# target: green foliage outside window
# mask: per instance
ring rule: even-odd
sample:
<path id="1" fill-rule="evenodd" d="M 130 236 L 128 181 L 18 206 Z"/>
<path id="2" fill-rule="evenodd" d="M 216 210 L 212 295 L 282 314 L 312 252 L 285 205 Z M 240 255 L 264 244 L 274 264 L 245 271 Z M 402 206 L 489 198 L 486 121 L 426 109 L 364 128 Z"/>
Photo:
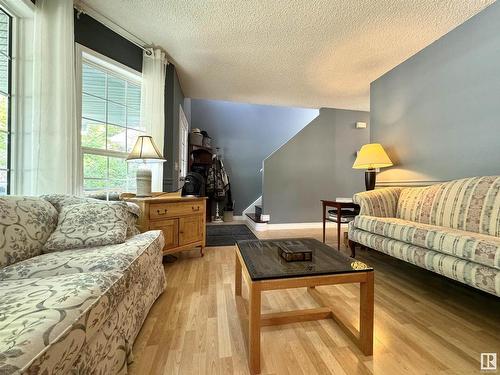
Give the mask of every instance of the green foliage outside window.
<path id="1" fill-rule="evenodd" d="M 137 164 L 125 162 L 127 154 L 132 148 L 136 141 L 138 136 L 145 133 L 140 123 L 140 112 L 141 90 L 139 85 L 92 64 L 84 62 L 82 69 L 82 114 L 81 143 L 84 151 L 83 162 L 84 191 L 135 191 L 135 173 Z"/>

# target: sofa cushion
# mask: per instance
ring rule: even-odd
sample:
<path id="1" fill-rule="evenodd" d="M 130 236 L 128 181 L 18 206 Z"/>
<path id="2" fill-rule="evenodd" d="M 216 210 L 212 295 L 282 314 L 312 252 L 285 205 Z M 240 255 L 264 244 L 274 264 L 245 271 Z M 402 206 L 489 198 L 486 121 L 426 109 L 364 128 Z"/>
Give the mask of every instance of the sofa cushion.
<path id="1" fill-rule="evenodd" d="M 0 268 L 41 254 L 43 246 L 57 224 L 57 212 L 51 204 L 39 198 L 33 197 L 6 196 L 0 198 Z"/>
<path id="2" fill-rule="evenodd" d="M 51 194 L 49 195 L 42 195 L 41 198 L 48 201 L 56 208 L 57 212 L 61 212 L 62 208 L 71 205 L 85 203 L 94 203 L 103 202 L 103 200 L 87 197 L 58 194 Z M 127 206 L 127 213 L 124 218 L 128 226 L 127 237 L 131 237 L 140 233 L 136 226 L 138 218 L 140 217 L 141 211 L 137 204 L 130 202 L 125 202 Z M 121 205 L 124 203 L 120 201 L 108 201 L 109 204 L 117 204 Z"/>
<path id="3" fill-rule="evenodd" d="M 90 247 L 122 243 L 125 241 L 127 232 L 127 224 L 125 220 L 127 213 L 127 206 L 125 202 L 120 202 L 112 204 L 105 202 L 98 202 L 94 203 L 88 203 L 76 204 L 63 207 L 60 212 L 57 226 L 46 242 L 44 251 L 48 252 L 53 251 L 58 251 L 86 247 Z"/>
<path id="4" fill-rule="evenodd" d="M 105 265 L 105 259 L 101 258 L 93 264 L 90 258 L 78 250 L 42 255 L 38 258 L 40 262 L 21 262 L 19 268 L 11 268 L 0 284 L 0 374 L 29 373 L 65 374 L 78 372 L 80 357 L 90 343 L 102 338 L 99 332 L 120 337 L 131 346 L 152 303 L 165 288 L 165 276 L 161 262 L 164 239 L 161 231 L 151 231 L 127 241 L 129 248 L 108 247 L 92 249 L 95 257 L 100 251 L 105 253 L 110 266 Z M 116 332 L 107 331 L 110 327 L 106 325 L 113 317 L 119 321 Z M 58 261 L 56 257 L 63 258 L 77 252 L 65 261 Z M 84 357 L 89 365 L 95 358 Z M 28 266 L 33 267 L 33 273 L 27 274 Z M 107 359 L 111 360 L 115 353 L 109 353 Z M 119 257 L 119 251 L 125 251 L 124 257 Z M 83 257 L 82 264 L 78 264 L 79 255 Z M 100 348 L 99 355 L 106 355 Z M 88 272 L 91 268 L 99 272 Z"/>
<path id="5" fill-rule="evenodd" d="M 37 357 L 47 351 L 49 347 L 57 347 L 43 360 L 54 360 L 62 366 L 70 365 L 77 359 L 79 351 L 86 339 L 94 334 L 116 307 L 126 290 L 125 286 L 120 284 L 120 274 L 116 272 L 102 272 L 98 273 L 83 273 L 45 278 L 22 279 L 0 282 L 0 308 L 2 312 L 0 328 L 0 374 L 13 374 Z M 57 345 L 64 337 L 65 345 Z M 54 355 L 58 358 L 49 358 Z"/>
<path id="6" fill-rule="evenodd" d="M 393 218 L 383 218 L 361 215 L 355 218 L 353 226 L 368 232 L 384 236 L 421 247 L 426 248 L 480 264 L 500 269 L 500 238 L 481 234 L 427 224 L 417 223 L 401 219 Z"/>
<path id="7" fill-rule="evenodd" d="M 355 227 L 352 221 L 349 227 L 349 239 L 363 245 L 415 265 L 437 273 L 476 288 L 500 297 L 500 270 L 453 256 L 445 254 L 390 238 L 365 231 Z"/>
<path id="8" fill-rule="evenodd" d="M 500 237 L 500 176 L 485 176 L 456 180 L 421 188 L 408 188 L 401 191 L 398 202 L 396 217 L 406 220 L 456 229 Z"/>
<path id="9" fill-rule="evenodd" d="M 161 241 L 161 231 L 149 231 L 133 237 L 120 244 L 90 248 L 76 249 L 69 251 L 49 253 L 40 255 L 6 267 L 0 270 L 0 280 L 11 280 L 29 278 L 40 278 L 87 272 L 96 272 L 117 271 L 122 272 L 139 256 L 151 246 L 155 242 Z M 161 242 L 160 248 L 164 247 Z"/>

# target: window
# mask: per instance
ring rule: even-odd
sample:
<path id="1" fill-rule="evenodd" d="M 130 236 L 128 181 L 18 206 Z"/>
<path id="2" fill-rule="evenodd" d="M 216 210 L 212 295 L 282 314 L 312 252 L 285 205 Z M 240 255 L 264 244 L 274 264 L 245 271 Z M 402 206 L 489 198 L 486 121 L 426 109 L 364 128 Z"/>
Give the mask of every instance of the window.
<path id="1" fill-rule="evenodd" d="M 141 73 L 132 73 L 119 65 L 108 60 L 101 60 L 93 55 L 83 52 L 82 59 L 81 139 L 83 166 L 83 193 L 119 191 L 136 191 L 135 181 L 136 164 L 126 162 L 126 157 L 133 147 L 138 136 L 145 134 L 145 129 L 141 127 L 140 116 L 141 92 Z"/>
<path id="2" fill-rule="evenodd" d="M 0 8 L 0 195 L 4 195 L 10 193 L 11 165 L 10 145 L 11 143 L 11 123 L 10 119 L 11 107 L 11 39 L 12 21 L 11 17 Z"/>

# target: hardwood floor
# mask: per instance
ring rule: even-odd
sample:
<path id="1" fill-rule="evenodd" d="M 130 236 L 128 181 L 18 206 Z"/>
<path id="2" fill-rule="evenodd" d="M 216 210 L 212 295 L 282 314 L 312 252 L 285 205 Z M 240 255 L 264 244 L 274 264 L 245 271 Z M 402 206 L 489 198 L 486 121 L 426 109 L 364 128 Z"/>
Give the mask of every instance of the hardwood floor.
<path id="1" fill-rule="evenodd" d="M 486 294 L 374 251 L 357 251 L 357 258 L 375 267 L 375 324 L 373 357 L 366 357 L 332 320 L 322 320 L 262 328 L 261 359 L 262 374 L 467 374 L 480 373 L 480 352 L 500 352 L 500 299 Z M 201 259 L 197 250 L 180 254 L 177 262 L 164 265 L 168 282 L 167 289 L 154 305 L 137 339 L 133 349 L 135 361 L 130 368 L 130 374 L 248 374 L 246 339 L 248 332 L 244 303 L 234 298 L 234 248 L 230 247 L 206 248 L 205 256 Z M 305 289 L 264 292 L 262 296 L 262 313 L 269 313 L 289 310 L 313 308 L 318 306 Z M 356 326 L 358 317 L 359 285 L 346 284 L 319 288 L 323 293 L 327 293 L 337 308 Z M 260 238 L 307 237 L 321 238 L 321 230 L 282 231 L 256 233 Z M 248 287 L 242 283 L 243 297 L 248 298 Z M 336 237 L 327 237 L 327 242 L 333 246 L 336 242 Z"/>

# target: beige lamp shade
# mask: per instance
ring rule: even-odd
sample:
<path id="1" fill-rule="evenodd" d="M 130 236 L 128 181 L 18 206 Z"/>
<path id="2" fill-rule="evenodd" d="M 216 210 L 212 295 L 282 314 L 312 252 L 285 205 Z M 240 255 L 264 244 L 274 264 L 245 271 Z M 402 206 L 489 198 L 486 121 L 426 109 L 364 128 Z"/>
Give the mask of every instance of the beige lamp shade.
<path id="1" fill-rule="evenodd" d="M 130 153 L 126 160 L 128 161 L 133 160 L 149 160 L 153 161 L 164 162 L 165 160 L 162 155 L 158 148 L 154 142 L 151 136 L 139 136 L 134 147 Z"/>
<path id="2" fill-rule="evenodd" d="M 393 164 L 385 151 L 381 145 L 382 144 L 374 143 L 372 144 L 367 144 L 362 146 L 353 165 L 352 169 L 372 169 L 392 166 Z"/>

